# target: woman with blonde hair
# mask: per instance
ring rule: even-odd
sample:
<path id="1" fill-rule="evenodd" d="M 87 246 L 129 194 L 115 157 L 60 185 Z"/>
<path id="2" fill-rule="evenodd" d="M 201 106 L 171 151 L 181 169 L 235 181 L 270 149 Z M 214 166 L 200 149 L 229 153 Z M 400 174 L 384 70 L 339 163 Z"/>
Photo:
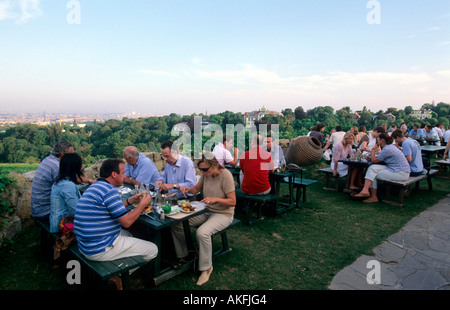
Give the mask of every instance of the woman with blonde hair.
<path id="1" fill-rule="evenodd" d="M 190 188 L 184 186 L 180 188 L 181 194 L 190 193 L 194 194 L 203 191 L 204 200 L 200 201 L 206 204 L 209 212 L 197 216 L 189 220 L 189 224 L 197 228 L 196 236 L 199 247 L 199 270 L 202 272 L 196 284 L 201 285 L 208 281 L 213 269 L 212 264 L 212 243 L 211 236 L 229 226 L 233 220 L 236 201 L 235 188 L 234 179 L 230 171 L 221 166 L 212 153 L 205 153 L 196 165 L 202 174 L 196 185 Z M 181 223 L 173 226 L 172 231 L 177 257 L 182 259 L 188 256 L 187 247 L 183 227 Z"/>
<path id="2" fill-rule="evenodd" d="M 353 142 L 355 137 L 351 132 L 347 132 L 344 136 L 343 140 L 334 147 L 333 148 L 333 153 L 331 165 L 331 169 L 333 169 L 333 174 L 342 177 L 348 175 L 348 166 L 342 163 L 339 163 L 339 160 L 346 160 L 348 156 L 352 156 L 354 152 L 352 148 Z"/>

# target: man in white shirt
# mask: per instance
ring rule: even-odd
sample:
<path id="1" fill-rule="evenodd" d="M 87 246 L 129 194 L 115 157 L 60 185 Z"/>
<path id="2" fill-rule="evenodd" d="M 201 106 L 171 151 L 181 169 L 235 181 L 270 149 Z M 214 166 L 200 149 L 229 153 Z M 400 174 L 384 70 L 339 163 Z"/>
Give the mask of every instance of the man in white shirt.
<path id="1" fill-rule="evenodd" d="M 448 145 L 450 138 L 450 129 L 448 129 L 448 130 L 444 132 L 443 138 L 444 142 L 446 142 Z"/>
<path id="2" fill-rule="evenodd" d="M 235 168 L 237 164 L 239 159 L 239 153 L 238 148 L 234 147 L 234 149 L 233 146 L 233 137 L 225 134 L 223 136 L 222 142 L 215 146 L 212 152 L 217 160 L 218 160 L 219 164 L 225 167 L 225 163 Z M 227 149 L 231 149 L 230 148 L 233 148 L 233 152 L 234 154 L 232 156 L 231 152 Z"/>
<path id="3" fill-rule="evenodd" d="M 281 163 L 284 161 L 285 163 L 285 158 L 284 153 L 280 145 L 276 143 L 273 140 L 272 136 L 268 135 L 266 138 L 265 144 L 261 147 L 264 151 L 270 152 L 273 160 L 274 162 L 274 168 L 276 168 L 281 167 Z"/>
<path id="4" fill-rule="evenodd" d="M 332 133 L 327 143 L 323 149 L 323 153 L 324 152 L 331 146 L 329 145 L 335 146 L 342 141 L 346 133 L 347 132 L 344 132 L 341 126 L 336 126 L 336 132 Z"/>
<path id="5" fill-rule="evenodd" d="M 425 131 L 426 131 L 424 139 L 428 142 L 433 142 L 436 144 L 434 145 L 440 146 L 440 139 L 437 131 L 430 125 L 426 125 L 425 127 Z"/>

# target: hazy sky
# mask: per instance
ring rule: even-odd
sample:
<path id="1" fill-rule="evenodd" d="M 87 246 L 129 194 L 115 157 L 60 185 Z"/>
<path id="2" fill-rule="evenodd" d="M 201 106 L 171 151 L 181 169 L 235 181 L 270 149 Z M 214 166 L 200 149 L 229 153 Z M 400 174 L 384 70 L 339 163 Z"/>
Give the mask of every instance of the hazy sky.
<path id="1" fill-rule="evenodd" d="M 354 112 L 364 106 L 375 112 L 390 107 L 403 108 L 408 105 L 418 108 L 425 102 L 450 102 L 450 0 L 444 0 L 238 0 L 120 0 L 0 0 L 0 111 L 7 112 L 136 112 L 160 114 L 177 113 L 218 113 L 227 110 L 238 112 L 253 111 L 263 106 L 276 111 L 301 106 L 306 110 L 319 106 L 330 105 L 336 110 L 349 105 Z"/>

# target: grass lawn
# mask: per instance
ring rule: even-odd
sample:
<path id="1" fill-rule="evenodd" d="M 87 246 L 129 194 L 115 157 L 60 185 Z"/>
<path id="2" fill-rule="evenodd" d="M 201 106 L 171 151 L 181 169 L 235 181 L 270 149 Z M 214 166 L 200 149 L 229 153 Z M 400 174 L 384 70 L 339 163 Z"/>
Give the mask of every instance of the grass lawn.
<path id="1" fill-rule="evenodd" d="M 145 286 L 137 279 L 133 280 L 134 289 L 171 290 L 325 290 L 333 278 L 339 271 L 362 255 L 372 255 L 372 249 L 382 243 L 384 239 L 401 229 L 408 221 L 440 200 L 448 193 L 448 181 L 433 177 L 433 192 L 422 191 L 413 193 L 405 199 L 406 206 L 402 208 L 395 207 L 382 203 L 370 204 L 349 200 L 348 194 L 323 191 L 323 176 L 318 174 L 317 169 L 325 166 L 324 161 L 307 168 L 305 178 L 317 179 L 319 182 L 307 188 L 309 203 L 298 209 L 294 209 L 274 217 L 265 216 L 264 220 L 250 227 L 240 224 L 227 231 L 232 252 L 218 258 L 213 262 L 214 270 L 209 282 L 199 288 L 196 284 L 198 273 L 188 271 L 156 287 Z M 64 279 L 67 272 L 64 267 L 56 269 L 39 255 L 39 230 L 31 225 L 22 230 L 11 245 L 0 250 L 0 289 L 77 289 L 81 287 L 68 285 Z M 421 189 L 427 189 L 426 181 L 422 181 Z M 281 189 L 286 193 L 287 187 Z"/>

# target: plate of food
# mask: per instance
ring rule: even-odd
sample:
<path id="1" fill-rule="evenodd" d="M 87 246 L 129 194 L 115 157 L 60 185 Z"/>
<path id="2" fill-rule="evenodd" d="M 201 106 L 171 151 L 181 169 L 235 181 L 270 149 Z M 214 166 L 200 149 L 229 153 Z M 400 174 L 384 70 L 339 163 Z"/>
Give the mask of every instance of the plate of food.
<path id="1" fill-rule="evenodd" d="M 149 213 L 153 211 L 153 207 L 154 206 L 151 205 L 147 206 L 145 209 L 144 207 L 143 213 L 149 214 Z"/>
<path id="2" fill-rule="evenodd" d="M 191 204 L 188 200 L 187 202 L 183 202 L 183 203 L 178 205 L 180 206 L 180 211 L 184 213 L 191 213 L 197 211 L 196 208 L 196 206 Z"/>

